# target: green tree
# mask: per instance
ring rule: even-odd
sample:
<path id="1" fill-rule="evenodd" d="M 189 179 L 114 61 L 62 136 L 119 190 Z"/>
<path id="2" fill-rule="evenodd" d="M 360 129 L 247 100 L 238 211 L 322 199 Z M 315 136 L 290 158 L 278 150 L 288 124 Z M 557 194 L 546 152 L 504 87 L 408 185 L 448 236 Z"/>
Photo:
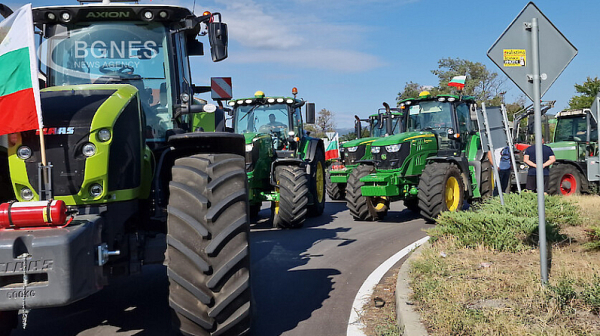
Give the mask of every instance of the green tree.
<path id="1" fill-rule="evenodd" d="M 453 77 L 461 75 L 466 75 L 467 79 L 465 87 L 463 91 L 465 95 L 474 96 L 479 103 L 484 102 L 490 105 L 499 105 L 502 99 L 500 94 L 502 91 L 505 79 L 499 76 L 496 72 L 488 70 L 484 64 L 463 59 L 457 58 L 443 58 L 438 61 L 438 69 L 430 71 L 439 78 L 439 86 L 432 91 L 432 94 L 447 94 L 452 93 L 453 88 L 448 86 Z"/>
<path id="2" fill-rule="evenodd" d="M 309 132 L 312 137 L 322 138 L 326 137 L 326 132 L 333 132 L 335 127 L 334 113 L 324 108 L 317 113 L 316 123 L 314 125 L 308 124 L 304 124 L 304 129 Z"/>
<path id="3" fill-rule="evenodd" d="M 341 142 L 354 140 L 357 138 L 355 132 L 350 132 L 339 137 Z M 362 133 L 361 138 L 369 137 L 370 136 L 370 132 L 368 128 L 362 128 L 361 135 Z"/>
<path id="4" fill-rule="evenodd" d="M 581 95 L 576 95 L 572 97 L 569 101 L 569 109 L 578 109 L 587 108 L 591 107 L 594 99 L 597 95 L 600 88 L 600 79 L 596 77 L 592 79 L 591 77 L 587 77 L 586 81 L 582 84 L 574 84 L 577 93 Z"/>
<path id="5" fill-rule="evenodd" d="M 422 90 L 422 86 L 420 84 L 409 81 L 411 82 L 406 82 L 405 85 L 404 89 L 398 93 L 396 100 L 398 105 L 402 100 L 410 98 L 418 98 L 419 94 Z"/>

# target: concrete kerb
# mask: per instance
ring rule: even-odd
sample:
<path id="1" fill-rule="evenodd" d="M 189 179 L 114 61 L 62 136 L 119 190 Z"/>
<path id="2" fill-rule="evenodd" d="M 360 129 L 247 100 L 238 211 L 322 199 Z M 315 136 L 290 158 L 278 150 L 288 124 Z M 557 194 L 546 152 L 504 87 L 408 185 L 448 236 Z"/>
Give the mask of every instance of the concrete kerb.
<path id="1" fill-rule="evenodd" d="M 409 286 L 410 263 L 415 257 L 420 255 L 423 249 L 429 247 L 431 243 L 427 242 L 414 250 L 400 268 L 398 275 L 396 287 L 396 301 L 397 319 L 401 335 L 406 336 L 427 336 L 428 333 L 424 325 L 421 323 L 420 314 L 413 309 L 411 298 L 412 291 Z"/>

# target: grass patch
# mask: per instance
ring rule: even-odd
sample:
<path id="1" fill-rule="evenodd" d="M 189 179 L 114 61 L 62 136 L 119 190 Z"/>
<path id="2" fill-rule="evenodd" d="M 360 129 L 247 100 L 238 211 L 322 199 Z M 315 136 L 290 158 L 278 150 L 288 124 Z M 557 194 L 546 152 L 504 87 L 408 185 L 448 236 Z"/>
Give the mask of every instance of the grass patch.
<path id="1" fill-rule="evenodd" d="M 600 236 L 595 228 L 600 228 L 600 197 L 592 196 L 562 197 L 548 197 L 546 203 L 548 237 L 552 239 L 550 281 L 547 287 L 541 286 L 539 259 L 539 253 L 534 242 L 537 237 L 537 205 L 536 194 L 507 195 L 504 209 L 496 198 L 477 206 L 474 210 L 460 213 L 442 214 L 437 227 L 429 232 L 437 237 L 435 243 L 421 254 L 411 265 L 411 284 L 414 294 L 414 301 L 431 335 L 600 335 L 600 251 L 588 249 L 587 244 L 600 241 Z"/>
<path id="2" fill-rule="evenodd" d="M 505 207 L 501 204 L 499 198 L 492 198 L 475 206 L 471 211 L 453 212 L 442 213 L 437 220 L 438 225 L 434 228 L 427 232 L 434 240 L 448 236 L 456 237 L 456 242 L 463 247 L 475 247 L 481 245 L 500 251 L 518 252 L 529 249 L 537 244 L 538 238 L 537 195 L 533 193 L 522 193 L 505 195 Z M 550 196 L 546 198 L 546 233 L 549 242 L 563 241 L 566 237 L 560 233 L 560 228 L 566 226 L 576 226 L 581 224 L 577 206 L 561 197 Z"/>

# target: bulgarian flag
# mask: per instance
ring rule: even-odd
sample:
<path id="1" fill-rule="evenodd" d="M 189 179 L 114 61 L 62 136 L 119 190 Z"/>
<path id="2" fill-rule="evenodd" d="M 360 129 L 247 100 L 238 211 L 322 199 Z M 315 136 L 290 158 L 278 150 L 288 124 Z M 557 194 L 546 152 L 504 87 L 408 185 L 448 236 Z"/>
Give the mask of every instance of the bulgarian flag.
<path id="1" fill-rule="evenodd" d="M 336 133 L 332 140 L 329 143 L 326 149 L 325 158 L 326 160 L 337 159 L 335 158 L 340 158 L 339 151 L 339 133 Z"/>
<path id="2" fill-rule="evenodd" d="M 448 86 L 458 87 L 458 90 L 462 90 L 465 86 L 466 79 L 466 75 L 462 75 L 464 76 L 457 76 L 453 77 L 451 81 L 448 84 Z"/>
<path id="3" fill-rule="evenodd" d="M 40 105 L 40 101 L 36 52 L 34 38 L 34 30 L 31 4 L 27 4 L 16 11 L 6 19 L 0 22 L 0 135 L 43 128 L 43 124 Z"/>

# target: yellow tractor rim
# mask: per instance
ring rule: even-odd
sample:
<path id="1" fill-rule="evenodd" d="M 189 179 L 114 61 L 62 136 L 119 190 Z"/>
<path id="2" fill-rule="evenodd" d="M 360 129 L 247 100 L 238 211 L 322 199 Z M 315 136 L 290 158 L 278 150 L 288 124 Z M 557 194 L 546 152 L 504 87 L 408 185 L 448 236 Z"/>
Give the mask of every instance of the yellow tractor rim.
<path id="1" fill-rule="evenodd" d="M 319 161 L 317 164 L 316 179 L 317 195 L 318 203 L 322 203 L 324 199 L 325 195 L 324 190 L 324 183 L 325 185 L 324 175 L 323 171 L 324 171 L 322 163 Z"/>
<path id="2" fill-rule="evenodd" d="M 458 182 L 455 177 L 452 176 L 448 178 L 446 184 L 446 188 L 445 197 L 447 209 L 451 211 L 455 211 L 458 209 L 460 200 L 460 187 Z"/>

